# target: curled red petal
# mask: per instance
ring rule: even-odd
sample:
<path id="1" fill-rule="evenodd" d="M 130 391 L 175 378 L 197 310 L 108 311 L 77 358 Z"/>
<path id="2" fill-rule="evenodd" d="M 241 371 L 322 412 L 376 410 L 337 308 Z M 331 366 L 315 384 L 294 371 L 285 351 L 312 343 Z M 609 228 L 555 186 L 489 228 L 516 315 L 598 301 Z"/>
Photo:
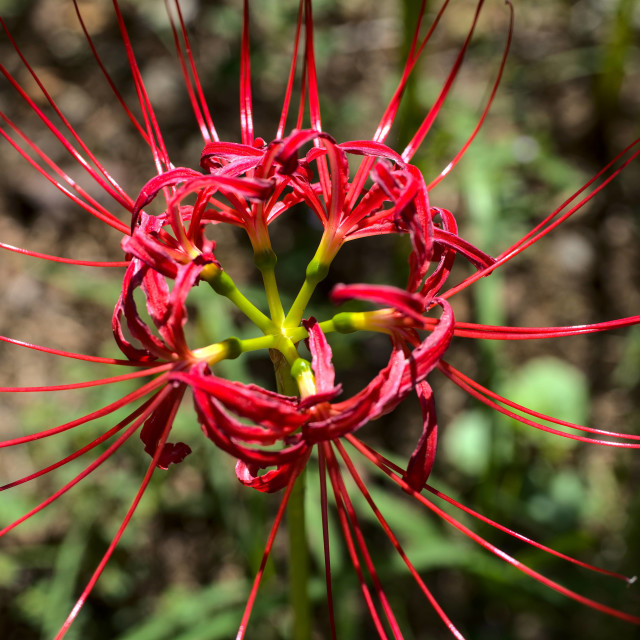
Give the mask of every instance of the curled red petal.
<path id="1" fill-rule="evenodd" d="M 455 319 L 451 306 L 443 298 L 434 298 L 433 302 L 440 305 L 443 310 L 439 321 L 433 333 L 419 344 L 411 353 L 404 368 L 401 388 L 406 390 L 413 388 L 426 377 L 431 370 L 437 365 L 449 346 L 454 333 Z"/>
<path id="2" fill-rule="evenodd" d="M 215 171 L 215 175 L 220 176 L 238 177 L 257 167 L 262 162 L 262 156 L 256 157 L 253 156 L 249 157 L 238 157 L 232 160 L 219 169 Z M 213 173 L 214 170 L 210 171 Z"/>
<path id="3" fill-rule="evenodd" d="M 346 434 L 355 432 L 372 419 L 370 409 L 375 399 L 373 394 L 359 396 L 359 401 L 347 404 L 339 411 L 333 410 L 331 416 L 318 420 L 312 420 L 303 426 L 304 439 L 307 443 L 313 444 L 341 437 Z"/>
<path id="4" fill-rule="evenodd" d="M 173 443 L 167 442 L 163 446 L 161 454 L 158 460 L 157 465 L 160 469 L 167 470 L 170 464 L 177 464 L 183 461 L 192 451 L 190 447 L 186 443 L 182 442 Z"/>
<path id="5" fill-rule="evenodd" d="M 496 260 L 467 241 L 455 234 L 436 228 L 434 231 L 434 242 L 454 248 L 456 252 L 461 253 L 478 269 L 485 269 L 494 264 Z"/>
<path id="6" fill-rule="evenodd" d="M 113 313 L 112 324 L 113 333 L 119 348 L 129 359 L 139 362 L 147 362 L 161 358 L 170 359 L 170 352 L 149 330 L 139 317 L 133 296 L 133 292 L 141 283 L 146 267 L 135 258 L 129 266 L 125 274 L 122 291 Z M 143 348 L 135 347 L 125 335 L 122 324 L 123 316 L 130 334 L 141 344 Z"/>
<path id="7" fill-rule="evenodd" d="M 410 270 L 408 288 L 413 291 L 418 288 L 428 270 L 433 254 L 433 226 L 429 208 L 428 194 L 423 176 L 417 168 L 411 165 L 407 165 L 406 169 L 391 169 L 386 161 L 380 161 L 375 164 L 371 173 L 372 178 L 394 202 L 394 208 L 388 212 L 388 216 L 393 215 L 393 221 L 399 231 L 405 230 L 409 232 L 412 244 L 412 251 L 410 255 Z"/>
<path id="8" fill-rule="evenodd" d="M 134 298 L 134 290 L 141 286 L 146 273 L 149 271 L 148 267 L 136 259 L 133 259 L 125 275 L 122 292 L 114 311 L 113 322 L 114 336 L 124 354 L 133 359 L 144 361 L 151 359 L 161 358 L 167 360 L 171 360 L 173 356 L 172 350 L 165 345 L 150 329 L 139 316 Z M 142 350 L 133 346 L 125 336 L 121 325 L 123 315 L 126 322 L 126 326 L 130 333 L 142 346 Z"/>
<path id="9" fill-rule="evenodd" d="M 327 135 L 313 129 L 307 129 L 303 130 L 294 130 L 293 133 L 283 140 L 282 145 L 275 160 L 281 165 L 280 172 L 286 176 L 292 173 L 298 168 L 298 153 L 301 147 L 311 141 L 320 137 L 327 139 L 332 139 Z"/>
<path id="10" fill-rule="evenodd" d="M 177 371 L 170 373 L 173 380 L 190 385 L 193 390 L 198 390 L 210 394 L 225 406 L 239 416 L 248 419 L 269 429 L 273 429 L 278 433 L 285 434 L 301 426 L 306 421 L 306 416 L 300 413 L 295 399 L 268 391 L 256 385 L 247 385 L 222 379 L 212 375 L 206 375 L 193 369 L 188 372 Z"/>
<path id="11" fill-rule="evenodd" d="M 388 365 L 376 375 L 366 388 L 348 400 L 332 405 L 331 415 L 321 420 L 311 421 L 302 428 L 307 442 L 318 442 L 343 436 L 354 432 L 365 424 L 394 409 L 407 395 L 412 389 L 418 386 L 439 362 L 450 344 L 455 323 L 452 309 L 445 300 L 435 298 L 434 302 L 443 306 L 443 312 L 434 332 L 438 331 L 438 337 L 430 335 L 406 356 L 403 348 L 399 343 L 394 346 Z"/>
<path id="12" fill-rule="evenodd" d="M 192 169 L 180 167 L 165 172 L 147 182 L 136 199 L 132 213 L 132 219 L 131 228 L 133 232 L 138 223 L 140 214 L 143 208 L 153 200 L 161 189 L 170 186 L 174 186 L 179 183 L 184 182 L 197 177 L 202 177 L 202 174 Z"/>
<path id="13" fill-rule="evenodd" d="M 307 341 L 308 347 L 312 355 L 312 368 L 314 372 L 317 391 L 322 394 L 335 392 L 335 370 L 332 363 L 332 352 L 324 334 L 318 324 L 316 319 L 312 317 L 307 320 L 303 320 L 302 324 L 307 330 L 309 334 Z"/>
<path id="14" fill-rule="evenodd" d="M 379 142 L 368 140 L 357 140 L 355 141 L 350 141 L 338 144 L 341 149 L 347 153 L 366 156 L 370 156 L 378 158 L 384 158 L 392 161 L 401 167 L 405 167 L 406 164 L 398 153 L 384 144 Z"/>
<path id="15" fill-rule="evenodd" d="M 269 449 L 262 446 L 258 447 L 246 446 L 257 442 L 261 445 L 269 445 L 277 440 L 277 436 L 260 426 L 243 424 L 228 415 L 217 401 L 210 395 L 198 390 L 194 390 L 194 404 L 203 433 L 219 448 L 244 462 L 257 465 L 261 468 L 292 463 L 300 458 L 307 448 L 307 444 L 301 439 L 300 435 L 282 437 L 283 449 Z"/>
<path id="16" fill-rule="evenodd" d="M 337 397 L 342 391 L 342 385 L 339 384 L 332 388 L 326 392 L 314 394 L 306 397 L 299 402 L 298 406 L 301 411 L 306 410 L 319 404 L 329 402 Z"/>
<path id="17" fill-rule="evenodd" d="M 219 173 L 208 175 L 196 174 L 195 178 L 187 182 L 177 190 L 171 200 L 171 204 L 175 204 L 190 194 L 205 189 L 209 189 L 213 192 L 219 190 L 225 195 L 232 195 L 236 197 L 242 197 L 256 201 L 261 201 L 267 198 L 273 189 L 273 183 L 269 180 L 253 178 L 229 176 Z"/>
<path id="18" fill-rule="evenodd" d="M 141 287 L 145 295 L 146 308 L 152 320 L 166 341 L 166 326 L 168 314 L 168 303 L 170 292 L 169 287 L 163 275 L 152 269 L 145 269 L 141 284 Z"/>
<path id="19" fill-rule="evenodd" d="M 210 417 L 209 422 L 211 427 L 238 441 L 248 444 L 271 445 L 286 437 L 288 431 L 269 429 L 261 425 L 247 424 L 234 418 L 227 413 L 219 402 L 209 394 L 204 394 L 198 391 L 198 401 L 201 405 L 205 395 Z"/>
<path id="20" fill-rule="evenodd" d="M 268 471 L 262 475 L 258 475 L 260 467 L 254 464 L 248 464 L 239 459 L 236 464 L 236 474 L 239 481 L 244 485 L 266 493 L 273 493 L 279 491 L 289 484 L 293 474 L 298 472 L 301 467 L 298 463 L 283 465 Z"/>
<path id="21" fill-rule="evenodd" d="M 163 337 L 176 353 L 184 357 L 189 357 L 191 352 L 187 345 L 184 333 L 184 326 L 187 320 L 187 307 L 186 302 L 188 294 L 197 283 L 201 272 L 210 261 L 200 255 L 197 259 L 185 265 L 180 265 L 174 286 L 168 297 L 164 326 L 160 330 Z"/>
<path id="22" fill-rule="evenodd" d="M 185 386 L 177 386 L 169 392 L 146 420 L 140 434 L 140 438 L 145 445 L 145 451 L 153 458 L 156 454 L 159 445 L 161 444 L 162 450 L 155 464 L 160 468 L 166 470 L 171 463 L 176 464 L 182 462 L 191 451 L 190 447 L 183 442 L 173 443 L 166 442 L 165 434 L 169 423 L 173 419 L 184 394 Z"/>
<path id="23" fill-rule="evenodd" d="M 222 160 L 231 161 L 241 158 L 253 157 L 254 158 L 260 158 L 265 152 L 253 146 L 237 143 L 218 141 L 207 143 L 201 154 L 200 164 L 204 170 L 215 170 L 222 168 L 223 164 Z"/>
<path id="24" fill-rule="evenodd" d="M 435 405 L 432 389 L 427 382 L 423 381 L 415 388 L 420 402 L 423 418 L 423 431 L 416 447 L 410 458 L 404 479 L 410 487 L 416 491 L 421 491 L 430 475 L 435 460 L 437 441 L 437 423 Z"/>
<path id="25" fill-rule="evenodd" d="M 137 227 L 131 236 L 126 236 L 122 242 L 122 247 L 125 252 L 134 256 L 156 271 L 172 279 L 176 277 L 177 273 L 177 264 L 165 246 L 160 243 L 157 238 L 147 233 L 140 233 Z"/>
<path id="26" fill-rule="evenodd" d="M 342 402 L 332 405 L 330 414 L 322 419 L 310 420 L 302 429 L 307 442 L 316 443 L 337 438 L 349 433 L 354 432 L 370 421 L 383 414 L 392 399 L 399 403 L 404 396 L 399 395 L 400 385 L 404 369 L 405 359 L 401 349 L 394 349 L 388 365 L 377 374 L 364 389 L 354 396 Z"/>

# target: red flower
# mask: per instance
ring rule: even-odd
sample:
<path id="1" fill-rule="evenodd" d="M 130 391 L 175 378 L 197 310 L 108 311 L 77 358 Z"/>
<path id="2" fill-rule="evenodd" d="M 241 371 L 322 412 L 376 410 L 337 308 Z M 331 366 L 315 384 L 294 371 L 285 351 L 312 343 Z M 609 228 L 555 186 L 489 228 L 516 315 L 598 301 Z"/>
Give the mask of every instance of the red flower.
<path id="1" fill-rule="evenodd" d="M 7 342 L 67 357 L 137 368 L 135 372 L 93 381 L 46 387 L 3 387 L 4 392 L 42 392 L 102 385 L 137 378 L 151 378 L 141 388 L 83 417 L 41 432 L 0 442 L 0 447 L 11 447 L 64 432 L 141 401 L 120 423 L 64 459 L 1 487 L 2 491 L 46 474 L 117 436 L 114 442 L 81 473 L 32 510 L 0 531 L 1 537 L 58 498 L 100 466 L 137 431 L 152 460 L 134 500 L 103 559 L 56 637 L 63 638 L 116 547 L 156 469 L 182 462 L 192 449 L 184 442 L 168 442 L 175 418 L 186 393 L 191 393 L 201 430 L 216 446 L 237 459 L 236 476 L 244 485 L 268 493 L 285 490 L 237 635 L 242 639 L 272 544 L 296 482 L 313 452 L 318 456 L 330 632 L 335 638 L 329 546 L 327 477 L 331 485 L 340 526 L 373 623 L 382 638 L 388 626 L 397 638 L 402 633 L 372 560 L 344 476 L 351 478 L 429 602 L 455 637 L 462 637 L 426 586 L 370 494 L 344 443 L 348 444 L 418 502 L 489 551 L 549 587 L 588 606 L 638 625 L 640 618 L 589 599 L 562 586 L 505 553 L 442 510 L 423 490 L 509 535 L 576 564 L 626 580 L 624 576 L 593 567 L 530 540 L 469 509 L 427 483 L 435 462 L 438 429 L 434 393 L 426 378 L 436 369 L 483 403 L 523 423 L 565 437 L 612 447 L 640 448 L 639 437 L 575 425 L 522 407 L 477 383 L 443 359 L 454 338 L 523 339 L 558 337 L 601 331 L 640 323 L 640 315 L 591 325 L 521 328 L 457 322 L 448 298 L 508 262 L 578 210 L 640 153 L 637 139 L 596 177 L 608 176 L 577 204 L 572 204 L 589 183 L 537 227 L 495 259 L 460 236 L 453 213 L 430 203 L 430 192 L 458 163 L 485 119 L 502 74 L 511 38 L 512 25 L 492 93 L 475 129 L 447 167 L 429 184 L 411 161 L 441 109 L 462 64 L 483 4 L 480 0 L 468 34 L 436 102 L 402 154 L 385 144 L 404 90 L 433 28 L 420 40 L 424 2 L 403 74 L 372 139 L 339 143 L 322 129 L 314 55 L 311 0 L 301 0 L 290 73 L 280 124 L 273 142 L 254 137 L 248 34 L 249 2 L 245 0 L 240 84 L 241 143 L 220 141 L 205 102 L 179 5 L 170 17 L 188 93 L 204 141 L 199 170 L 172 165 L 117 0 L 113 4 L 143 116 L 141 124 L 118 95 L 126 112 L 152 152 L 157 174 L 149 179 L 135 199 L 126 194 L 77 135 L 22 54 L 3 21 L 4 32 L 68 132 L 58 127 L 4 66 L 0 70 L 29 107 L 87 173 L 129 216 L 123 221 L 60 168 L 4 114 L 0 132 L 20 154 L 76 204 L 122 234 L 125 260 L 118 262 L 81 261 L 40 254 L 2 244 L 3 248 L 50 260 L 82 265 L 126 268 L 112 321 L 115 340 L 125 359 L 91 357 L 28 344 L 2 337 Z M 335 304 L 355 299 L 384 307 L 375 311 L 343 312 L 324 320 L 304 319 L 309 302 L 343 244 L 368 236 L 407 233 L 411 242 L 407 288 L 353 283 L 335 286 L 330 296 Z M 303 202 L 322 224 L 323 234 L 297 295 L 286 314 L 277 287 L 269 225 Z M 343 400 L 327 335 L 359 331 L 385 333 L 391 341 L 389 361 L 361 391 Z M 245 340 L 232 337 L 197 349 L 186 331 L 188 295 L 201 281 L 229 300 L 262 334 Z M 414 390 L 422 407 L 423 429 L 405 466 L 400 468 L 355 436 L 365 425 L 396 408 Z M 246 231 L 265 287 L 268 311 L 261 310 L 242 293 L 215 254 L 215 246 L 205 232 L 219 224 L 230 224 Z M 216 364 L 259 349 L 270 349 L 278 382 L 277 391 L 219 377 Z M 305 35 L 301 97 L 295 128 L 285 134 L 302 31 Z M 445 287 L 458 253 L 475 267 L 476 272 L 452 288 Z M 297 345 L 306 339 L 312 361 L 301 358 Z M 606 441 L 569 433 L 564 428 L 608 437 Z M 147 209 L 164 197 L 163 212 L 153 216 Z M 78 12 L 81 25 L 103 71 L 103 65 Z M 563 426 L 561 431 L 538 420 Z M 307 106 L 310 124 L 303 127 Z M 146 315 L 137 305 L 144 298 Z"/>

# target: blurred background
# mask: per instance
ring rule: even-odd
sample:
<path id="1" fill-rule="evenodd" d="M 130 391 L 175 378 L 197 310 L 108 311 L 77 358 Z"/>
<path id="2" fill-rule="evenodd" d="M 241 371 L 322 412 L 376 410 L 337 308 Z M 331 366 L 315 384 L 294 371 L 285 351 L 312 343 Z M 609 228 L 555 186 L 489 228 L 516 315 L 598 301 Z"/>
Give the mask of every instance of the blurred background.
<path id="1" fill-rule="evenodd" d="M 502 85 L 483 130 L 456 169 L 430 193 L 431 203 L 454 211 L 464 237 L 494 256 L 521 237 L 640 134 L 640 9 L 634 0 L 542 0 L 515 4 L 515 34 Z M 279 499 L 241 488 L 233 471 L 234 462 L 203 437 L 187 397 L 171 438 L 188 442 L 194 451 L 184 463 L 156 475 L 127 532 L 67 638 L 129 640 L 233 638 Z M 490 411 L 435 372 L 428 378 L 435 390 L 441 440 L 431 483 L 496 521 L 581 560 L 630 575 L 640 573 L 640 459 L 637 453 L 575 443 L 535 431 Z M 579 213 L 515 261 L 453 299 L 457 320 L 520 326 L 547 326 L 591 323 L 637 314 L 640 307 L 639 226 L 640 164 L 636 161 Z M 369 465 L 361 470 L 378 504 L 447 614 L 468 638 L 529 640 L 637 638 L 638 629 L 565 599 L 494 558 L 387 484 Z M 0 540 L 0 636 L 11 640 L 52 639 L 94 570 L 124 516 L 149 462 L 135 437 L 104 466 L 57 503 Z M 521 404 L 563 419 L 622 432 L 639 433 L 640 331 L 634 328 L 589 336 L 509 343 L 455 339 L 446 359 L 479 382 Z M 103 79 L 68 0 L 0 0 L 0 12 L 20 47 L 74 127 L 126 191 L 134 197 L 154 172 L 151 156 Z M 323 127 L 339 141 L 370 138 L 400 76 L 417 15 L 418 1 L 321 0 L 313 3 Z M 46 263 L 4 251 L 0 257 L 0 335 L 61 349 L 118 358 L 110 330 L 122 272 Z M 120 235 L 75 207 L 4 143 L 0 145 L 0 242 L 78 259 L 121 260 Z M 174 164 L 197 168 L 202 144 L 182 82 L 162 1 L 141 0 L 121 4 L 134 49 Z M 452 94 L 415 160 L 429 181 L 442 171 L 471 133 L 490 94 L 508 33 L 509 11 L 503 2 L 488 0 Z M 202 81 L 221 139 L 240 141 L 238 93 L 241 2 L 182 2 Z M 290 62 L 297 8 L 296 2 L 252 1 L 252 64 L 256 134 L 270 140 L 275 134 Z M 413 76 L 388 144 L 401 152 L 436 97 L 471 24 L 474 2 L 453 1 Z M 4 439 L 54 426 L 110 403 L 137 385 L 122 385 L 51 394 L 13 394 L 0 400 L 0 436 Z M 450 638 L 355 491 L 354 496 L 379 572 L 406 638 Z M 321 320 L 336 312 L 324 299 L 334 282 L 406 283 L 409 244 L 405 237 L 366 239 L 345 246 L 311 308 Z M 460 516 L 489 541 L 568 587 L 636 615 L 640 612 L 639 589 L 577 568 Z M 0 343 L 0 384 L 27 386 L 65 383 L 118 374 L 118 368 L 69 361 Z M 281 292 L 291 301 L 321 232 L 302 208 L 272 226 Z M 57 437 L 0 452 L 0 483 L 9 482 L 58 460 L 115 424 L 120 414 Z M 288 638 L 286 536 L 281 532 L 249 628 L 248 637 Z M 332 551 L 339 638 L 368 638 L 374 635 L 337 524 L 333 522 Z M 331 336 L 338 377 L 348 395 L 360 389 L 388 361 L 389 345 L 381 336 Z M 78 3 L 103 61 L 130 106 L 137 101 L 111 2 Z M 190 298 L 191 339 L 197 347 L 232 335 L 254 336 L 210 290 L 196 289 Z M 409 398 L 397 411 L 363 430 L 365 440 L 397 461 L 405 460 L 422 428 L 417 400 Z M 15 520 L 87 466 L 81 459 L 50 475 L 0 495 L 0 527 Z M 90 183 L 6 81 L 0 87 L 0 108 L 73 176 Z M 215 229 L 219 259 L 252 300 L 263 301 L 247 240 L 232 229 Z M 310 473 L 308 526 L 315 571 L 312 582 L 317 638 L 328 637 L 318 489 Z M 259 354 L 220 364 L 217 374 L 273 386 L 271 363 Z M 0 60 L 43 109 L 47 105 L 5 35 L 0 43 Z M 450 279 L 453 285 L 472 271 L 461 259 Z M 95 196 L 126 221 L 126 215 L 96 188 Z M 428 1 L 427 26 L 439 7 Z"/>

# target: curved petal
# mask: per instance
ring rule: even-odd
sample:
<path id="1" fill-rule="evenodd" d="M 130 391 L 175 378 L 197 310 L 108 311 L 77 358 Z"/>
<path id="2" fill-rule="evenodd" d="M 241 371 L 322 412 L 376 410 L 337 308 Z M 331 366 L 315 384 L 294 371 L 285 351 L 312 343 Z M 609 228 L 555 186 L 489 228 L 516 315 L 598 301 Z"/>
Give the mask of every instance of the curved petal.
<path id="1" fill-rule="evenodd" d="M 416 447 L 409 460 L 404 478 L 408 485 L 415 491 L 421 491 L 430 475 L 435 460 L 438 430 L 433 392 L 429 384 L 425 380 L 415 387 L 420 402 L 423 418 L 423 431 Z"/>
<path id="2" fill-rule="evenodd" d="M 267 471 L 264 475 L 257 475 L 261 467 L 254 464 L 248 464 L 239 459 L 236 464 L 236 474 L 239 481 L 244 485 L 266 493 L 273 493 L 279 491 L 289 484 L 293 474 L 298 472 L 303 467 L 297 462 L 279 466 L 275 469 Z"/>

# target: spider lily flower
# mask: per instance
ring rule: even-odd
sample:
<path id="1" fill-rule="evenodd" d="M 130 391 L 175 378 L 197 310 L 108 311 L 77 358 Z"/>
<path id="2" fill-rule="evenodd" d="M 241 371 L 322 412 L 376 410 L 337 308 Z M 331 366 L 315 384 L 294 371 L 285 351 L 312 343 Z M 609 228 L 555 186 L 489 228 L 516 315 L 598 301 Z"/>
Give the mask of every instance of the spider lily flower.
<path id="1" fill-rule="evenodd" d="M 115 454 L 137 432 L 151 460 L 134 499 L 103 558 L 56 637 L 61 639 L 74 621 L 126 529 L 156 470 L 183 462 L 191 445 L 169 440 L 176 415 L 188 393 L 194 397 L 195 417 L 207 439 L 237 460 L 235 473 L 242 484 L 266 493 L 281 492 L 282 497 L 237 635 L 244 637 L 263 574 L 287 505 L 300 499 L 295 492 L 312 455 L 318 460 L 330 636 L 336 637 L 329 546 L 329 492 L 370 618 L 380 638 L 403 635 L 374 563 L 349 487 L 356 487 L 423 594 L 454 637 L 463 638 L 428 587 L 373 498 L 351 455 L 354 451 L 418 503 L 494 555 L 543 584 L 587 606 L 638 625 L 640 618 L 573 592 L 501 550 L 441 508 L 441 501 L 520 541 L 576 565 L 623 580 L 627 577 L 584 563 L 513 531 L 464 505 L 427 483 L 436 462 L 438 426 L 434 393 L 427 378 L 437 370 L 482 403 L 522 423 L 562 437 L 612 447 L 640 449 L 640 437 L 571 423 L 527 408 L 478 383 L 443 358 L 454 339 L 529 340 L 588 334 L 639 324 L 640 315 L 587 325 L 525 328 L 482 325 L 457 321 L 448 299 L 509 262 L 579 210 L 640 154 L 638 139 L 523 238 L 494 258 L 461 236 L 453 212 L 433 204 L 432 191 L 460 161 L 485 120 L 499 84 L 511 41 L 512 21 L 495 82 L 475 129 L 445 168 L 429 182 L 411 161 L 441 110 L 462 65 L 484 2 L 479 0 L 469 31 L 436 101 L 402 153 L 386 144 L 410 75 L 449 3 L 445 0 L 425 36 L 420 36 L 425 7 L 423 2 L 402 76 L 371 139 L 340 142 L 323 130 L 314 53 L 312 0 L 300 0 L 290 71 L 279 125 L 271 143 L 254 135 L 249 36 L 249 2 L 245 0 L 241 55 L 240 100 L 241 142 L 220 141 L 205 99 L 178 1 L 168 12 L 189 99 L 203 140 L 199 170 L 172 164 L 117 0 L 113 7 L 139 102 L 140 120 L 115 88 L 74 0 L 79 22 L 99 66 L 143 143 L 150 149 L 154 169 L 135 198 L 125 192 L 72 127 L 2 20 L 5 35 L 62 125 L 58 125 L 2 64 L 0 68 L 8 83 L 90 179 L 111 199 L 115 213 L 68 173 L 3 112 L 0 133 L 42 176 L 82 209 L 121 234 L 125 260 L 115 262 L 87 261 L 40 253 L 0 243 L 3 249 L 42 259 L 83 266 L 126 268 L 112 318 L 114 339 L 125 359 L 88 356 L 0 337 L 6 343 L 63 357 L 136 369 L 120 376 L 53 386 L 0 388 L 4 392 L 54 392 L 141 379 L 140 388 L 82 417 L 42 431 L 1 441 L 0 448 L 10 448 L 66 432 L 129 407 L 129 414 L 90 443 L 42 469 L 1 486 L 0 492 L 48 474 L 112 439 L 111 444 L 78 475 L 29 512 L 0 530 L 1 537 L 67 493 Z M 365 236 L 407 233 L 411 243 L 407 287 L 350 283 L 332 288 L 331 299 L 337 304 L 352 300 L 383 307 L 374 311 L 340 312 L 328 319 L 307 318 L 309 303 L 343 245 Z M 322 238 L 308 264 L 300 290 L 286 313 L 277 286 L 269 226 L 303 202 L 323 226 Z M 188 295 L 201 281 L 232 302 L 261 335 L 195 347 L 186 334 Z M 343 400 L 327 335 L 359 331 L 381 333 L 390 337 L 390 360 L 361 391 Z M 406 464 L 398 466 L 360 439 L 366 425 L 394 409 L 413 391 L 421 407 L 423 426 Z M 216 244 L 204 232 L 224 223 L 245 230 L 264 283 L 268 309 L 262 310 L 244 295 L 216 256 Z M 275 367 L 277 391 L 218 376 L 218 363 L 257 350 L 270 350 Z M 447 283 L 457 254 L 473 265 L 475 272 L 453 287 Z M 302 86 L 295 126 L 286 130 L 298 64 L 302 67 Z M 302 358 L 297 345 L 306 340 L 312 361 Z M 293 605 L 300 620 L 308 603 Z M 148 320 L 135 301 L 144 298 Z M 149 212 L 163 199 L 161 214 Z"/>

